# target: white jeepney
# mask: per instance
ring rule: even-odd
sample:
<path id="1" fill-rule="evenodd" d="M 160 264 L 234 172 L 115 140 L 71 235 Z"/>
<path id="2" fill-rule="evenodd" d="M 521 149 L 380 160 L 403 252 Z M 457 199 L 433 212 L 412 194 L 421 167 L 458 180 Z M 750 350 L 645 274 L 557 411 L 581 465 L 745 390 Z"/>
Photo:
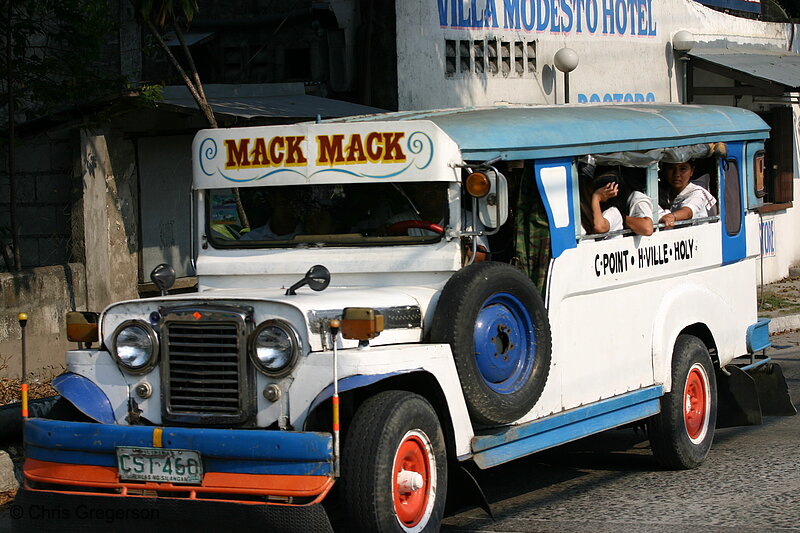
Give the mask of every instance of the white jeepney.
<path id="1" fill-rule="evenodd" d="M 68 370 L 54 384 L 77 413 L 71 420 L 33 419 L 26 421 L 26 489 L 37 494 L 76 490 L 102 498 L 109 496 L 229 500 L 278 505 L 287 513 L 316 510 L 335 484 L 349 525 L 364 531 L 435 531 L 440 526 L 453 463 L 468 462 L 486 468 L 613 427 L 646 420 L 656 457 L 669 468 L 699 466 L 710 448 L 719 411 L 720 423 L 758 423 L 762 412 L 751 404 L 764 369 L 777 376 L 781 369 L 763 357 L 735 366 L 733 358 L 758 353 L 769 344 L 766 323 L 756 318 L 759 188 L 763 186 L 763 151 L 769 128 L 754 114 L 738 108 L 642 104 L 621 106 L 505 107 L 397 113 L 287 126 L 203 130 L 194 141 L 194 243 L 199 292 L 168 295 L 169 267 L 156 268 L 153 278 L 165 288 L 163 296 L 113 304 L 99 316 L 99 345 L 68 352 Z M 581 231 L 581 186 L 609 167 L 649 200 L 653 213 L 649 233 Z M 664 164 L 690 161 L 709 176 L 704 184 L 719 206 L 719 212 L 667 227 L 659 223 L 659 186 Z"/>

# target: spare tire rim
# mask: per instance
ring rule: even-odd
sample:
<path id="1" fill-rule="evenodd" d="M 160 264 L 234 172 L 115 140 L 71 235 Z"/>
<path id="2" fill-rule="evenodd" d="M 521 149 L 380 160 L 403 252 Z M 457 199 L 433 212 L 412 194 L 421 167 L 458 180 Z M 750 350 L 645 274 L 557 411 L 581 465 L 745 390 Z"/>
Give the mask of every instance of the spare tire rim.
<path id="1" fill-rule="evenodd" d="M 706 437 L 709 421 L 708 411 L 710 406 L 710 390 L 708 377 L 705 369 L 700 363 L 695 363 L 689 370 L 686 381 L 684 393 L 683 410 L 685 426 L 688 436 L 692 443 L 700 443 Z"/>
<path id="2" fill-rule="evenodd" d="M 477 368 L 485 384 L 496 393 L 509 394 L 519 391 L 530 377 L 535 361 L 536 345 L 534 324 L 529 312 L 519 299 L 509 293 L 497 293 L 488 298 L 477 315 L 473 334 L 473 343 Z"/>
<path id="3" fill-rule="evenodd" d="M 398 446 L 395 456 L 392 473 L 394 509 L 400 526 L 405 532 L 414 533 L 420 531 L 425 527 L 432 513 L 435 501 L 436 491 L 436 461 L 430 440 L 425 433 L 420 430 L 416 429 L 407 432 Z"/>

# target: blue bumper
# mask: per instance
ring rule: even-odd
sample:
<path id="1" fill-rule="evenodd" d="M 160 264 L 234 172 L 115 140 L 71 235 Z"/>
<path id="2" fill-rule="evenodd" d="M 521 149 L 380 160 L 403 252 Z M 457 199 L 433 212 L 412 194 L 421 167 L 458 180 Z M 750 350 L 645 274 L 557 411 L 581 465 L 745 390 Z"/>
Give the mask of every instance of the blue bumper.
<path id="1" fill-rule="evenodd" d="M 116 447 L 123 446 L 186 449 L 199 451 L 203 459 L 205 471 L 230 473 L 317 476 L 331 475 L 333 460 L 332 436 L 326 433 L 296 432 L 257 429 L 247 430 L 135 426 L 57 421 L 41 419 L 27 419 L 24 428 L 25 453 L 28 458 L 49 462 L 113 467 L 117 466 Z"/>

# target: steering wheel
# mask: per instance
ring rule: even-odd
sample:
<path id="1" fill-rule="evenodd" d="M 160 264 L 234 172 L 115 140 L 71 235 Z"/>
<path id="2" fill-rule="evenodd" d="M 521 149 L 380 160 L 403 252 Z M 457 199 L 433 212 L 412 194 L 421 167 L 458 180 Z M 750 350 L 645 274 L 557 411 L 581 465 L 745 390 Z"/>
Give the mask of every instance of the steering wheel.
<path id="1" fill-rule="evenodd" d="M 403 220 L 392 224 L 387 229 L 387 233 L 390 235 L 399 235 L 412 228 L 417 228 L 427 230 L 439 234 L 444 234 L 444 229 L 441 225 L 435 224 L 431 222 L 419 220 Z"/>

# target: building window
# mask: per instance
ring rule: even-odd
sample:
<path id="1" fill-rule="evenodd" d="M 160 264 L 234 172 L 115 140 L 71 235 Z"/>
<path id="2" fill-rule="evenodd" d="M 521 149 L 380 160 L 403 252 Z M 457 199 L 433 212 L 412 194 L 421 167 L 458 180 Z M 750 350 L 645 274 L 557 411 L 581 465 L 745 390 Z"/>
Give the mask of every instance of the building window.
<path id="1" fill-rule="evenodd" d="M 476 74 L 482 74 L 485 70 L 484 66 L 485 48 L 485 44 L 483 40 L 478 41 L 473 41 L 474 59 L 474 70 Z"/>
<path id="2" fill-rule="evenodd" d="M 503 40 L 500 44 L 501 61 L 500 62 L 500 72 L 504 77 L 508 77 L 511 72 L 511 43 Z"/>
<path id="3" fill-rule="evenodd" d="M 460 72 L 469 74 L 471 71 L 471 45 L 470 41 L 463 40 L 459 42 L 459 52 Z"/>
<path id="4" fill-rule="evenodd" d="M 484 77 L 526 77 L 531 78 L 536 76 L 536 41 L 506 41 L 498 39 L 460 40 L 447 39 L 444 42 L 444 72 L 446 78 Z"/>
<path id="5" fill-rule="evenodd" d="M 525 43 L 522 41 L 516 41 L 514 44 L 514 71 L 517 76 L 523 76 L 525 72 L 525 56 L 524 58 Z"/>
<path id="6" fill-rule="evenodd" d="M 536 41 L 529 41 L 527 44 L 527 72 L 530 74 L 536 74 Z"/>
<path id="7" fill-rule="evenodd" d="M 456 74 L 457 58 L 456 40 L 445 40 L 445 73 L 446 77 L 451 78 Z"/>

